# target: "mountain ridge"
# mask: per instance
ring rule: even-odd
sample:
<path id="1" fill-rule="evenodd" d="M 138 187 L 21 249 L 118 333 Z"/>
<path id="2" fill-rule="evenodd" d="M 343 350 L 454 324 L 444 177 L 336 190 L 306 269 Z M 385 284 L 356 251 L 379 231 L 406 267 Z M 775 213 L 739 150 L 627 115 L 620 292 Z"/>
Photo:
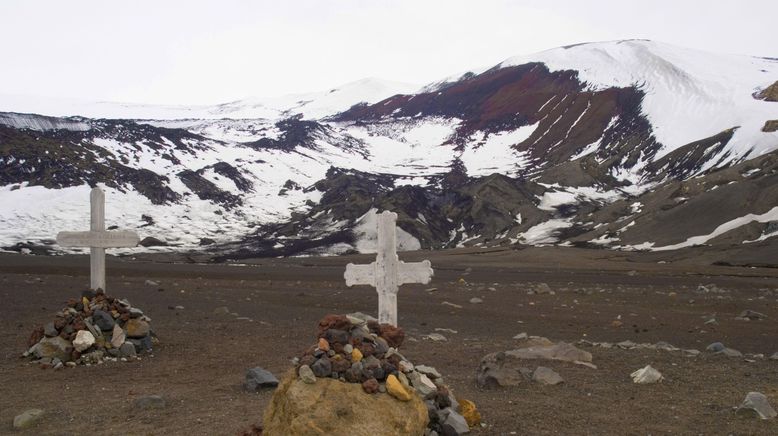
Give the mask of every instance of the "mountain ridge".
<path id="1" fill-rule="evenodd" d="M 267 118 L 96 119 L 80 116 L 62 117 L 0 112 L 0 231 L 0 246 L 16 252 L 47 239 L 45 229 L 55 224 L 74 225 L 83 220 L 87 186 L 102 185 L 117 199 L 115 219 L 165 237 L 168 247 L 150 247 L 145 250 L 190 250 L 213 254 L 214 258 L 342 253 L 369 250 L 370 233 L 364 226 L 379 209 L 391 208 L 399 213 L 407 248 L 445 248 L 475 245 L 552 244 L 593 246 L 620 249 L 654 249 L 697 241 L 695 231 L 710 233 L 728 221 L 749 216 L 757 217 L 734 227 L 751 229 L 725 240 L 747 243 L 770 243 L 774 229 L 768 206 L 773 199 L 771 184 L 752 184 L 752 177 L 770 179 L 778 135 L 762 128 L 778 118 L 778 103 L 771 102 L 771 87 L 778 82 L 778 62 L 750 57 L 705 54 L 650 41 L 630 41 L 580 44 L 515 58 L 454 81 L 420 87 L 411 95 L 369 80 L 330 90 L 336 100 L 298 100 Z M 665 211 L 674 200 L 655 195 L 680 182 L 700 199 L 736 192 L 756 200 L 754 204 L 738 204 L 740 216 L 685 214 L 691 226 L 654 226 L 656 221 L 672 219 Z M 729 175 L 726 189 L 711 181 L 711 192 L 690 188 L 689 180 L 717 181 L 731 169 L 756 164 L 750 177 Z M 232 103 L 220 115 L 267 108 L 256 101 L 252 110 Z M 53 192 L 80 204 L 55 206 Z M 360 83 L 377 91 L 359 94 Z M 686 210 L 683 201 L 672 208 Z"/>

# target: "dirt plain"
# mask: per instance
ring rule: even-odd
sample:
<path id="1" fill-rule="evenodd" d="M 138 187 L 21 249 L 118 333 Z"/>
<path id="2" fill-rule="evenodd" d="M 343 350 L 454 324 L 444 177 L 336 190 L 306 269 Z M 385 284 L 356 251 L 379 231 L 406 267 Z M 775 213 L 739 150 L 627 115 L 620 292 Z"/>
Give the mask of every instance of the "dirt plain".
<path id="1" fill-rule="evenodd" d="M 761 391 L 778 408 L 778 361 L 766 359 L 778 350 L 778 268 L 714 266 L 708 253 L 689 251 L 667 255 L 551 247 L 400 253 L 404 261 L 431 259 L 436 275 L 430 285 L 405 285 L 399 294 L 399 322 L 409 335 L 401 351 L 414 362 L 436 366 L 458 396 L 476 402 L 485 423 L 471 434 L 646 435 L 668 434 L 711 435 L 778 435 L 778 420 L 765 421 L 739 416 L 733 411 L 749 391 Z M 290 367 L 290 359 L 314 343 L 316 322 L 328 313 L 375 312 L 378 297 L 371 287 L 346 288 L 342 276 L 346 262 L 369 263 L 370 256 L 275 259 L 258 259 L 242 265 L 178 263 L 180 256 L 146 255 L 130 258 L 108 258 L 108 295 L 125 298 L 145 311 L 161 341 L 152 356 L 139 361 L 46 371 L 20 358 L 32 327 L 50 321 L 68 298 L 78 296 L 88 283 L 88 260 L 83 256 L 44 257 L 0 254 L 0 434 L 88 435 L 237 435 L 259 421 L 273 391 L 247 393 L 240 388 L 247 368 L 261 366 L 280 376 Z M 527 366 L 551 366 L 566 380 L 561 386 L 543 386 L 529 382 L 517 387 L 483 391 L 475 386 L 475 371 L 484 354 L 518 348 L 521 342 L 511 338 L 522 331 L 556 341 L 663 342 L 703 351 L 708 344 L 719 341 L 746 354 L 764 354 L 766 358 L 729 358 L 704 352 L 695 358 L 676 352 L 642 349 L 623 350 L 581 346 L 593 354 L 598 370 L 561 362 L 529 362 Z M 44 418 L 32 429 L 16 432 L 11 428 L 14 416 L 29 408 L 45 409 Z M 628 375 L 649 363 L 665 375 L 664 383 L 635 386 Z M 144 411 L 133 408 L 134 398 L 156 394 L 168 400 L 166 408 Z M 768 315 L 765 320 L 745 322 L 733 319 L 746 308 Z M 444 332 L 447 342 L 432 342 L 422 337 L 440 327 L 458 332 Z M 555 294 L 528 294 L 538 283 L 547 283 Z M 715 284 L 721 293 L 698 292 L 698 285 Z M 239 316 L 213 314 L 218 306 L 226 306 Z M 480 305 L 468 302 L 474 296 L 484 300 Z M 713 315 L 717 324 L 704 324 Z M 612 325 L 620 315 L 622 326 Z"/>

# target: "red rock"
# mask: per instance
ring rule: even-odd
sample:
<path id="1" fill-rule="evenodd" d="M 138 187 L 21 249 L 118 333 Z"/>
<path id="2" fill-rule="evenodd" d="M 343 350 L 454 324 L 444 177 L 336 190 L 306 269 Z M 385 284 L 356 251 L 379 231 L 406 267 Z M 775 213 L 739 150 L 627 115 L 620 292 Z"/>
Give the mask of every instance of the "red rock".
<path id="1" fill-rule="evenodd" d="M 339 355 L 335 355 L 331 360 L 332 371 L 334 372 L 343 373 L 348 370 L 351 366 L 351 362 L 343 358 Z"/>
<path id="2" fill-rule="evenodd" d="M 44 336 L 44 328 L 41 326 L 39 326 L 34 329 L 33 330 L 27 342 L 27 347 L 29 348 L 33 346 L 39 342 Z"/>
<path id="3" fill-rule="evenodd" d="M 367 342 L 363 342 L 363 343 L 358 346 L 360 347 L 357 347 L 364 357 L 371 356 L 375 353 L 375 348 L 373 344 Z"/>
<path id="4" fill-rule="evenodd" d="M 386 361 L 391 364 L 395 367 L 399 367 L 401 359 L 395 353 L 388 358 L 387 357 Z"/>
<path id="5" fill-rule="evenodd" d="M 315 356 L 309 355 L 304 355 L 304 356 L 300 358 L 299 364 L 302 365 L 306 365 L 311 366 L 316 360 Z"/>
<path id="6" fill-rule="evenodd" d="M 369 394 L 374 394 L 378 392 L 379 390 L 379 385 L 378 381 L 374 378 L 370 378 L 361 384 L 365 392 Z"/>
<path id="7" fill-rule="evenodd" d="M 405 334 L 401 328 L 397 327 L 387 324 L 381 324 L 380 329 L 379 336 L 383 338 L 387 341 L 388 345 L 395 348 L 399 348 L 402 344 L 404 340 Z"/>
<path id="8" fill-rule="evenodd" d="M 351 327 L 351 323 L 345 315 L 341 315 L 329 314 L 322 319 L 319 323 L 318 331 L 318 335 L 321 336 L 326 330 L 331 329 L 335 329 L 344 330 L 348 331 Z"/>
<path id="9" fill-rule="evenodd" d="M 343 352 L 344 345 L 339 343 L 333 343 L 335 344 L 331 344 L 331 346 L 332 350 L 336 352 L 338 354 L 342 354 Z"/>
<path id="10" fill-rule="evenodd" d="M 366 324 L 370 332 L 379 335 L 380 331 L 380 324 L 376 321 L 370 321 Z"/>

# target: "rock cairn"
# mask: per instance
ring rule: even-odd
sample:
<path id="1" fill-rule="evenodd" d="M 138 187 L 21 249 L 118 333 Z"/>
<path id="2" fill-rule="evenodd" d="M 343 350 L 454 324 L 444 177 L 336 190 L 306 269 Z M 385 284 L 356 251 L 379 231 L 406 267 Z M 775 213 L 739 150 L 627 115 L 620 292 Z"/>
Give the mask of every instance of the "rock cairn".
<path id="1" fill-rule="evenodd" d="M 68 366 L 100 364 L 106 361 L 123 361 L 140 359 L 139 355 L 143 353 L 151 353 L 153 344 L 157 341 L 150 324 L 151 319 L 144 314 L 142 310 L 132 306 L 127 300 L 109 297 L 100 289 L 96 291 L 84 291 L 79 299 L 69 299 L 66 307 L 57 313 L 54 320 L 33 330 L 27 344 L 29 348 L 23 355 L 44 367 L 58 369 Z"/>
<path id="2" fill-rule="evenodd" d="M 367 394 L 390 395 L 400 401 L 410 401 L 413 395 L 418 395 L 423 399 L 429 413 L 429 424 L 425 435 L 462 434 L 469 432 L 469 426 L 480 424 L 480 417 L 473 403 L 466 400 L 458 401 L 443 380 L 442 376 L 435 368 L 424 365 L 415 365 L 398 351 L 405 337 L 403 329 L 387 324 L 379 324 L 375 318 L 359 313 L 345 315 L 328 315 L 320 321 L 318 328 L 318 341 L 294 361 L 298 378 L 305 383 L 314 384 L 318 378 L 331 378 L 347 383 L 360 384 Z"/>

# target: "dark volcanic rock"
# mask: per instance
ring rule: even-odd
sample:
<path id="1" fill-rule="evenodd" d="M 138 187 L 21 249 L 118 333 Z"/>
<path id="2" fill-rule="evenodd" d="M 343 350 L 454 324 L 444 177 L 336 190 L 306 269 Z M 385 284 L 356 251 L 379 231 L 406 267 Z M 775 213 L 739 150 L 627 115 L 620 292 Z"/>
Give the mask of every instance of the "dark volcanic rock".
<path id="1" fill-rule="evenodd" d="M 758 98 L 767 101 L 774 102 L 778 102 L 778 80 L 771 85 L 760 91 L 756 96 Z"/>
<path id="2" fill-rule="evenodd" d="M 139 245 L 145 247 L 168 246 L 168 243 L 154 237 L 149 236 L 142 239 L 139 243 Z"/>
<path id="3" fill-rule="evenodd" d="M 260 367 L 256 367 L 248 370 L 245 377 L 244 388 L 249 391 L 255 391 L 260 388 L 277 387 L 279 382 L 277 378 L 270 372 Z"/>
<path id="4" fill-rule="evenodd" d="M 212 201 L 221 205 L 228 209 L 242 204 L 242 199 L 235 195 L 220 189 L 213 183 L 205 178 L 197 172 L 190 170 L 184 170 L 177 175 L 185 185 L 201 199 Z"/>

